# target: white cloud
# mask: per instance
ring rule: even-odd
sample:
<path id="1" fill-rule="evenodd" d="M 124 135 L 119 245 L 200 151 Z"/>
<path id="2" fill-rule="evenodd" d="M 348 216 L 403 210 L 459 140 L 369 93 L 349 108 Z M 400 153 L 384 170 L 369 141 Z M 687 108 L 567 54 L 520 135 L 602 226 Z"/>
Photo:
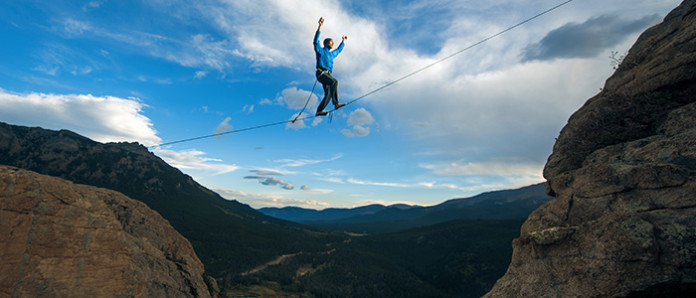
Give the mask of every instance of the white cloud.
<path id="1" fill-rule="evenodd" d="M 248 113 L 249 114 L 253 113 L 255 106 L 256 105 L 246 105 L 242 108 L 242 112 Z"/>
<path id="2" fill-rule="evenodd" d="M 353 130 L 346 129 L 342 129 L 341 132 L 344 136 L 351 137 L 364 137 L 370 134 L 370 127 L 364 127 L 357 125 L 353 127 Z"/>
<path id="3" fill-rule="evenodd" d="M 307 127 L 304 120 L 308 117 L 306 113 L 302 115 L 301 116 L 299 112 L 293 115 L 287 120 L 291 121 L 286 123 L 286 129 L 289 128 L 299 130 L 297 129 L 302 129 Z"/>
<path id="4" fill-rule="evenodd" d="M 99 1 L 90 1 L 84 5 L 83 5 L 82 9 L 84 12 L 88 12 L 94 9 L 96 9 L 98 8 L 106 2 L 106 0 L 103 0 Z"/>
<path id="5" fill-rule="evenodd" d="M 363 137 L 369 135 L 370 131 L 370 127 L 364 127 L 373 123 L 374 123 L 374 119 L 370 113 L 364 108 L 360 108 L 355 110 L 350 113 L 347 120 L 347 125 L 352 126 L 352 130 L 346 129 L 341 130 L 342 134 L 349 137 Z"/>
<path id="6" fill-rule="evenodd" d="M 136 141 L 148 146 L 156 145 L 161 142 L 150 119 L 142 114 L 143 110 L 146 106 L 137 98 L 122 98 L 111 96 L 100 96 L 73 94 L 50 94 L 38 93 L 16 94 L 0 89 L 0 119 L 11 124 L 22 125 L 38 126 L 48 129 L 67 129 L 100 142 L 109 142 Z"/>
<path id="7" fill-rule="evenodd" d="M 359 185 L 380 186 L 392 187 L 405 188 L 410 186 L 407 184 L 398 183 L 384 182 L 378 182 L 363 180 L 361 180 L 353 178 L 348 178 L 347 181 L 349 183 Z"/>
<path id="8" fill-rule="evenodd" d="M 213 175 L 219 175 L 232 172 L 238 170 L 239 166 L 224 163 L 219 159 L 205 157 L 206 153 L 195 149 L 180 151 L 175 151 L 161 148 L 157 148 L 152 151 L 164 160 L 169 164 L 183 171 L 190 171 L 207 173 Z"/>
<path id="9" fill-rule="evenodd" d="M 316 179 L 323 181 L 334 183 L 342 184 L 346 183 L 343 179 L 335 177 L 320 177 Z"/>
<path id="10" fill-rule="evenodd" d="M 338 183 L 347 183 L 364 186 L 387 187 L 405 189 L 443 189 L 454 190 L 469 193 L 486 190 L 519 187 L 525 186 L 541 182 L 543 178 L 540 180 L 539 176 L 515 176 L 511 177 L 506 177 L 507 179 L 505 183 L 495 184 L 487 184 L 479 181 L 475 181 L 465 186 L 448 183 L 439 183 L 435 181 L 431 181 L 408 183 L 380 182 L 350 178 L 345 181 L 341 179 L 331 178 L 318 178 L 323 181 Z"/>
<path id="11" fill-rule="evenodd" d="M 333 190 L 327 189 L 313 189 L 311 188 L 307 185 L 303 185 L 300 189 L 308 193 L 315 194 L 319 194 L 323 195 L 328 194 L 333 192 Z"/>
<path id="12" fill-rule="evenodd" d="M 469 177 L 473 180 L 470 186 L 442 185 L 435 185 L 435 187 L 443 187 L 460 190 L 468 192 L 521 187 L 545 181 L 542 174 L 544 162 L 535 163 L 516 160 L 515 158 L 503 159 L 479 162 L 472 162 L 461 160 L 453 162 L 448 162 L 429 164 L 421 164 L 420 167 L 430 170 L 433 174 L 447 176 Z M 498 177 L 498 182 L 494 184 L 482 182 L 480 181 L 490 181 L 490 177 Z"/>
<path id="13" fill-rule="evenodd" d="M 373 123 L 374 123 L 374 119 L 370 113 L 365 109 L 364 108 L 360 108 L 355 110 L 350 113 L 347 122 L 347 124 L 351 126 L 358 125 L 362 126 L 363 125 L 369 125 Z"/>
<path id="14" fill-rule="evenodd" d="M 224 198 L 230 200 L 236 200 L 248 204 L 254 208 L 273 207 L 278 207 L 293 206 L 314 209 L 323 209 L 331 207 L 328 203 L 312 200 L 305 200 L 288 198 L 281 194 L 259 194 L 239 191 L 228 189 L 212 189 Z"/>
<path id="15" fill-rule="evenodd" d="M 226 117 L 214 130 L 213 134 L 220 134 L 232 131 L 233 130 L 233 126 L 229 124 L 229 121 L 231 121 L 232 117 Z M 215 137 L 218 139 L 222 137 L 222 135 L 219 135 Z"/>
<path id="16" fill-rule="evenodd" d="M 420 167 L 431 170 L 434 173 L 439 175 L 462 176 L 472 176 L 489 175 L 508 176 L 510 175 L 542 177 L 543 164 L 521 163 L 514 160 L 502 160 L 483 162 L 469 162 L 461 160 L 455 162 L 431 164 L 424 164 Z"/>
<path id="17" fill-rule="evenodd" d="M 63 33 L 69 36 L 76 36 L 81 35 L 87 31 L 94 30 L 90 24 L 70 18 L 69 19 L 64 20 L 62 26 L 63 24 Z"/>
<path id="18" fill-rule="evenodd" d="M 194 78 L 199 79 L 201 79 L 207 76 L 207 71 L 202 71 L 202 70 L 200 71 L 196 71 L 194 75 Z"/>
<path id="19" fill-rule="evenodd" d="M 343 157 L 343 154 L 335 154 L 332 158 L 324 160 L 320 160 L 300 159 L 285 159 L 277 160 L 274 162 L 283 163 L 282 167 L 300 167 L 308 165 L 334 161 L 339 159 Z"/>
<path id="20" fill-rule="evenodd" d="M 299 110 L 306 106 L 306 110 L 310 111 L 316 108 L 318 100 L 316 95 L 308 91 L 299 89 L 295 87 L 291 87 L 283 90 L 276 100 L 278 102 L 292 110 Z"/>

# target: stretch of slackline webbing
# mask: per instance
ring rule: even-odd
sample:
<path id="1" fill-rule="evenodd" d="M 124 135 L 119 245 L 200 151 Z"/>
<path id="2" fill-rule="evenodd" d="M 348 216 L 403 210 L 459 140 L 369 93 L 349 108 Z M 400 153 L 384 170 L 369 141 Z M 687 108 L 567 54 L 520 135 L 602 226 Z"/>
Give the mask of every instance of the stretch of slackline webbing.
<path id="1" fill-rule="evenodd" d="M 575 0 L 568 0 L 538 14 L 497 33 L 454 53 L 449 55 L 421 68 L 362 95 L 350 101 L 346 102 L 346 105 L 351 104 L 404 80 L 421 72 L 471 49 L 527 23 L 553 11 Z M 240 129 L 236 129 L 223 132 L 169 142 L 164 143 L 152 146 L 153 147 L 158 147 L 186 142 L 225 135 L 235 133 L 291 123 L 293 123 L 298 120 L 306 120 L 319 117 L 315 115 L 310 115 L 299 119 L 299 117 L 306 107 L 309 100 L 308 100 L 301 112 L 293 119 L 264 124 Z M 334 109 L 327 112 L 331 113 L 336 110 Z M 312 91 L 313 93 L 314 88 L 313 86 Z M 310 99 L 312 94 L 310 92 Z M 316 80 L 314 84 L 316 86 Z"/>

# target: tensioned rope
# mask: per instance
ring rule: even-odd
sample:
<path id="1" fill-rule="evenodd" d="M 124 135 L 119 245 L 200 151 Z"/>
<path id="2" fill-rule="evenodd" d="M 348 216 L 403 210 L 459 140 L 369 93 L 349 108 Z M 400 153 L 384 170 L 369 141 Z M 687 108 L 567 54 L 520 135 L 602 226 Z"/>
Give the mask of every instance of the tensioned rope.
<path id="1" fill-rule="evenodd" d="M 346 105 L 351 104 L 391 86 L 445 61 L 482 44 L 490 40 L 508 32 L 529 22 L 553 11 L 575 0 L 568 0 L 533 16 L 505 29 L 465 48 L 438 60 L 419 69 L 401 77 L 393 81 L 387 83 L 382 86 L 364 94 L 346 103 Z M 186 142 L 236 133 L 289 123 L 293 123 L 298 120 L 305 120 L 315 118 L 318 116 L 313 115 L 302 118 L 299 117 L 301 113 L 293 119 L 264 124 L 245 128 L 237 129 L 196 137 L 174 141 L 152 146 L 153 147 L 158 147 Z M 335 109 L 328 111 L 328 112 L 332 113 Z M 303 112 L 306 107 L 306 103 L 304 108 L 302 110 Z M 312 91 L 313 93 L 314 88 L 313 86 Z"/>

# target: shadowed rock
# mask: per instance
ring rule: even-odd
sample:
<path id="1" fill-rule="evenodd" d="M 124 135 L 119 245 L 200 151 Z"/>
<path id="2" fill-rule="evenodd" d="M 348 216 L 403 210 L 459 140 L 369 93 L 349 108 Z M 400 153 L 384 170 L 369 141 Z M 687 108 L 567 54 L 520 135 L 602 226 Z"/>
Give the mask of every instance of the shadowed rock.
<path id="1" fill-rule="evenodd" d="M 520 237 L 513 241 L 513 257 L 507 272 L 487 295 L 493 297 L 560 297 L 675 296 L 696 295 L 696 0 L 687 0 L 669 14 L 662 23 L 649 29 L 641 35 L 613 76 L 607 80 L 605 88 L 572 116 L 560 134 L 544 170 L 548 193 L 556 198 L 533 212 L 522 227 Z"/>

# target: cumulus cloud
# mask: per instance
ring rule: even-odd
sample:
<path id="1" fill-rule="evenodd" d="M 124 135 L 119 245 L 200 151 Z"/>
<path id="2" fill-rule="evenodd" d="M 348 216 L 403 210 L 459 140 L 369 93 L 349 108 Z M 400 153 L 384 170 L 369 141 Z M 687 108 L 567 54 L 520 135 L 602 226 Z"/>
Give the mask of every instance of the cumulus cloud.
<path id="1" fill-rule="evenodd" d="M 370 113 L 362 107 L 351 112 L 348 118 L 347 123 L 347 124 L 352 126 L 357 125 L 369 125 L 373 123 L 374 123 L 374 119 Z"/>
<path id="2" fill-rule="evenodd" d="M 239 169 L 237 165 L 223 163 L 222 160 L 213 158 L 205 157 L 206 153 L 195 149 L 180 151 L 175 151 L 161 148 L 157 148 L 152 151 L 164 160 L 169 164 L 181 170 L 191 170 L 197 172 L 210 173 L 213 175 L 219 175 L 232 172 Z"/>
<path id="3" fill-rule="evenodd" d="M 347 120 L 347 125 L 352 126 L 352 130 L 346 129 L 341 130 L 342 134 L 349 137 L 363 137 L 369 135 L 370 131 L 370 127 L 365 126 L 374 123 L 374 119 L 368 111 L 363 108 L 360 108 L 355 110 L 350 113 Z"/>
<path id="4" fill-rule="evenodd" d="M 650 25 L 660 22 L 660 15 L 649 15 L 637 20 L 625 20 L 617 15 L 600 15 L 602 16 L 590 18 L 583 23 L 569 23 L 548 33 L 543 39 L 537 43 L 531 44 L 525 48 L 522 54 L 523 61 L 542 60 L 550 60 L 560 58 L 589 58 L 594 57 L 602 53 L 606 50 L 623 42 L 627 36 L 640 31 Z"/>
<path id="5" fill-rule="evenodd" d="M 33 93 L 22 94 L 12 93 L 0 89 L 0 119 L 11 124 L 22 125 L 38 126 L 48 129 L 67 129 L 100 142 L 108 142 L 137 141 L 147 146 L 158 145 L 161 141 L 150 119 L 143 115 L 143 109 L 148 107 L 136 98 L 122 98 L 111 96 L 94 96 L 90 94 L 55 94 Z"/>
<path id="6" fill-rule="evenodd" d="M 276 101 L 290 109 L 295 110 L 299 110 L 303 108 L 307 103 L 307 110 L 311 110 L 314 108 L 316 108 L 318 100 L 316 95 L 308 91 L 299 89 L 296 87 L 291 87 L 283 90 L 280 95 L 276 99 Z"/>
<path id="7" fill-rule="evenodd" d="M 291 110 L 302 110 L 304 107 L 304 111 L 298 112 L 291 116 L 288 120 L 294 120 L 287 123 L 285 128 L 296 129 L 302 129 L 308 127 L 304 120 L 311 119 L 318 104 L 318 99 L 316 95 L 308 91 L 299 89 L 295 87 L 291 87 L 283 90 L 275 100 L 275 103 L 279 105 L 284 106 Z M 313 127 L 322 122 L 322 119 L 317 117 L 309 124 Z M 263 99 L 259 104 L 266 105 L 273 104 L 273 102 L 267 99 Z"/>

